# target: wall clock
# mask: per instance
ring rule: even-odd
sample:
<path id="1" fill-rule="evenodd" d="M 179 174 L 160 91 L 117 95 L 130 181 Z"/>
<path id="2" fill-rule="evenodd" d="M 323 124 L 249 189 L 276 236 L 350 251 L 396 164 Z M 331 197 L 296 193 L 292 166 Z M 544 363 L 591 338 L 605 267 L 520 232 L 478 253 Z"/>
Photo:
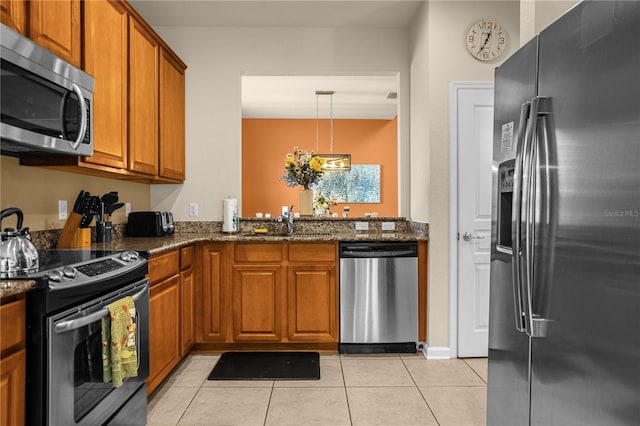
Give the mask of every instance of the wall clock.
<path id="1" fill-rule="evenodd" d="M 496 59 L 506 51 L 508 36 L 507 32 L 495 20 L 487 19 L 483 19 L 473 24 L 469 29 L 466 36 L 466 44 L 468 52 L 476 59 L 480 61 L 491 61 Z"/>

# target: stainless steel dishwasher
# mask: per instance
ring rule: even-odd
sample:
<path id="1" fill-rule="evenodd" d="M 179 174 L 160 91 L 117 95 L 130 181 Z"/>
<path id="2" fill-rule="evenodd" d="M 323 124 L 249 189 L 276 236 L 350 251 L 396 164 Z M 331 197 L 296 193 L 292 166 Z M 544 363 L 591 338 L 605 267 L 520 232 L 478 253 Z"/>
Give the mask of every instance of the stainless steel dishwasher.
<path id="1" fill-rule="evenodd" d="M 340 334 L 339 353 L 405 353 L 416 352 L 416 343 L 418 339 L 418 250 L 416 242 L 383 242 L 356 241 L 340 243 Z"/>

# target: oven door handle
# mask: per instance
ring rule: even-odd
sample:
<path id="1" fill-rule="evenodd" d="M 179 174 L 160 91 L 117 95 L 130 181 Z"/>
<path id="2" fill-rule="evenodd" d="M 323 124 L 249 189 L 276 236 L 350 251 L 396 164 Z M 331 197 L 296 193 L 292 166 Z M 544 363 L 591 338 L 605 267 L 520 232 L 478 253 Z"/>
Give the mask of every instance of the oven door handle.
<path id="1" fill-rule="evenodd" d="M 83 317 L 58 323 L 55 326 L 55 332 L 60 334 L 75 330 L 99 320 L 103 317 L 108 315 L 109 311 L 107 307 L 104 308 L 96 312 Z M 136 301 L 149 290 L 145 287 L 144 289 L 132 296 L 135 302 Z"/>

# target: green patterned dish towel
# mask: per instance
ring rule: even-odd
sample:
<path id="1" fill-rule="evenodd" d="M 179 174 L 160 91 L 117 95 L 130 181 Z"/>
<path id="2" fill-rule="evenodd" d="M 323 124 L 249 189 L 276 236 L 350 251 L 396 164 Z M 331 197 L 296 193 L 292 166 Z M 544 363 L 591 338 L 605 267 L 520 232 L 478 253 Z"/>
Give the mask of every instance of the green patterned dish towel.
<path id="1" fill-rule="evenodd" d="M 135 320 L 136 316 L 134 300 L 130 295 L 108 305 L 110 316 L 102 318 L 102 346 L 103 368 L 103 382 L 112 381 L 115 388 L 121 386 L 124 378 L 137 376 L 136 324 Z"/>

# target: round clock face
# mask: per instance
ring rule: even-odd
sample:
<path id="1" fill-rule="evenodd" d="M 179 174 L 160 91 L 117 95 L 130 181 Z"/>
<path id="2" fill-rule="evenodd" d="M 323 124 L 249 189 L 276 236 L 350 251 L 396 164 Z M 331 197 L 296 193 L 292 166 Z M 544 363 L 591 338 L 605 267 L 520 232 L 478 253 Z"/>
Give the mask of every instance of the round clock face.
<path id="1" fill-rule="evenodd" d="M 470 54 L 476 59 L 482 61 L 491 61 L 498 58 L 506 49 L 508 38 L 506 31 L 495 21 L 487 19 L 483 19 L 473 24 L 467 32 L 466 41 L 467 48 Z"/>

